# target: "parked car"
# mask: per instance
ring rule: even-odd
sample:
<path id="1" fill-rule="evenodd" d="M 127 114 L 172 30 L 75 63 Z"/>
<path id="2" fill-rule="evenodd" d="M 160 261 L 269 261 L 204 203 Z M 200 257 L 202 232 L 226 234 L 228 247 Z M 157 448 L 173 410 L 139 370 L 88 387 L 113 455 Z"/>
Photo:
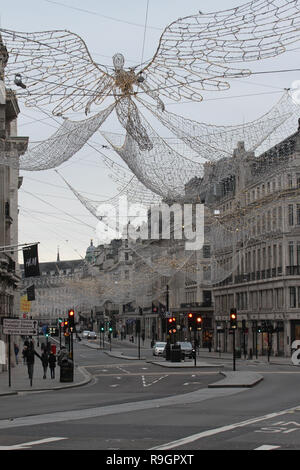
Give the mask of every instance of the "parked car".
<path id="1" fill-rule="evenodd" d="M 91 332 L 88 330 L 84 330 L 82 333 L 82 338 L 88 338 L 88 334 Z"/>
<path id="2" fill-rule="evenodd" d="M 93 331 L 89 331 L 88 334 L 87 338 L 90 339 L 97 339 L 97 334 Z"/>
<path id="3" fill-rule="evenodd" d="M 194 350 L 191 343 L 189 342 L 176 342 L 176 345 L 180 345 L 181 349 L 182 356 L 183 360 L 185 357 L 192 358 L 194 357 Z"/>
<path id="4" fill-rule="evenodd" d="M 164 350 L 166 345 L 166 342 L 156 342 L 153 347 L 153 354 L 154 356 L 158 356 L 163 355 Z"/>

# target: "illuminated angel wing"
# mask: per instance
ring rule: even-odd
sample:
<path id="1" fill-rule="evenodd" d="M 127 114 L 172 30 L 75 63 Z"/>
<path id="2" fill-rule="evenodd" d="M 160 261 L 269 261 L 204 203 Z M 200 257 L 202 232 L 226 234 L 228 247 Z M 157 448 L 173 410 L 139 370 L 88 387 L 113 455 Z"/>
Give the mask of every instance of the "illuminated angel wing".
<path id="1" fill-rule="evenodd" d="M 229 87 L 225 80 L 250 74 L 250 70 L 239 70 L 232 68 L 230 64 L 242 62 L 255 61 L 276 56 L 286 51 L 286 46 L 298 40 L 300 35 L 300 0 L 253 0 L 239 7 L 224 11 L 207 14 L 199 13 L 195 15 L 179 19 L 167 26 L 161 36 L 157 50 L 150 62 L 141 71 L 145 77 L 149 86 L 168 98 L 178 101 L 182 98 L 201 101 L 202 97 L 201 90 L 221 90 Z"/>
<path id="2" fill-rule="evenodd" d="M 1 35 L 9 54 L 9 58 L 6 70 L 6 80 L 7 86 L 13 85 L 15 74 L 21 74 L 23 82 L 27 89 L 21 92 L 27 106 L 51 105 L 55 104 L 52 112 L 57 115 L 64 114 L 67 110 L 77 111 L 88 108 L 92 101 L 99 105 L 111 91 L 114 83 L 113 77 L 94 62 L 84 41 L 76 34 L 64 30 L 27 33 L 0 29 Z"/>

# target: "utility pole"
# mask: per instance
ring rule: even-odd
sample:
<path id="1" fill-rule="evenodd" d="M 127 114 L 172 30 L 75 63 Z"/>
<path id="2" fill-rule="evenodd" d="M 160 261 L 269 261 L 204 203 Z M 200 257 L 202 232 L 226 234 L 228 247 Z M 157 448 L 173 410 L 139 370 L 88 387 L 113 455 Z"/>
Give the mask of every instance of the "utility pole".
<path id="1" fill-rule="evenodd" d="M 167 283 L 166 288 L 166 314 L 167 314 L 165 319 L 166 329 L 166 336 L 168 332 L 168 324 L 169 308 L 169 286 Z"/>

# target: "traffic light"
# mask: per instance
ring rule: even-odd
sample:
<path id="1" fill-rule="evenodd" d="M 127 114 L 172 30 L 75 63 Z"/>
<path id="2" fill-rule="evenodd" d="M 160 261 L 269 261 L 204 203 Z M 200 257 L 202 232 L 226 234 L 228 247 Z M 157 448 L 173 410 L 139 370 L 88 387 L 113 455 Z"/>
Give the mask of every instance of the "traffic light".
<path id="1" fill-rule="evenodd" d="M 110 333 L 113 331 L 112 324 L 113 323 L 109 322 L 109 328 L 108 329 Z"/>
<path id="2" fill-rule="evenodd" d="M 198 331 L 202 330 L 202 317 L 199 315 L 197 315 L 196 318 L 196 328 Z"/>
<path id="3" fill-rule="evenodd" d="M 69 336 L 69 333 L 68 328 L 69 324 L 68 320 L 64 320 L 66 321 L 63 321 L 62 325 L 63 325 L 64 336 Z"/>
<path id="4" fill-rule="evenodd" d="M 176 321 L 176 317 L 172 317 L 168 318 L 168 325 L 169 329 L 168 330 L 169 334 L 175 334 L 177 332 Z"/>
<path id="5" fill-rule="evenodd" d="M 101 321 L 100 327 L 100 331 L 103 332 L 105 331 L 104 323 L 102 322 Z"/>
<path id="6" fill-rule="evenodd" d="M 232 329 L 236 329 L 237 327 L 237 316 L 236 309 L 231 309 L 230 314 L 230 328 Z"/>
<path id="7" fill-rule="evenodd" d="M 45 337 L 49 337 L 50 331 L 49 332 L 49 327 L 46 327 L 45 330 Z"/>
<path id="8" fill-rule="evenodd" d="M 191 331 L 194 327 L 194 314 L 190 312 L 189 314 L 188 312 L 188 329 Z"/>
<path id="9" fill-rule="evenodd" d="M 74 317 L 75 317 L 75 313 L 73 309 L 70 309 L 68 312 L 68 316 L 69 324 L 70 328 L 74 328 L 75 324 Z"/>
<path id="10" fill-rule="evenodd" d="M 158 311 L 158 307 L 156 306 L 152 303 L 152 313 L 157 313 Z"/>

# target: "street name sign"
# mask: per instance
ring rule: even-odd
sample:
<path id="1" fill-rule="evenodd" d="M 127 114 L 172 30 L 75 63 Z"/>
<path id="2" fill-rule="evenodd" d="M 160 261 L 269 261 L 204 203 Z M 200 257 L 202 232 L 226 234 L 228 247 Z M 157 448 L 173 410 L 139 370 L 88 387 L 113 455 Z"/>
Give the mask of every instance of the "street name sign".
<path id="1" fill-rule="evenodd" d="M 3 332 L 4 334 L 13 335 L 22 335 L 26 336 L 29 335 L 29 336 L 38 334 L 38 323 L 36 320 L 20 319 L 4 318 L 3 321 Z"/>

